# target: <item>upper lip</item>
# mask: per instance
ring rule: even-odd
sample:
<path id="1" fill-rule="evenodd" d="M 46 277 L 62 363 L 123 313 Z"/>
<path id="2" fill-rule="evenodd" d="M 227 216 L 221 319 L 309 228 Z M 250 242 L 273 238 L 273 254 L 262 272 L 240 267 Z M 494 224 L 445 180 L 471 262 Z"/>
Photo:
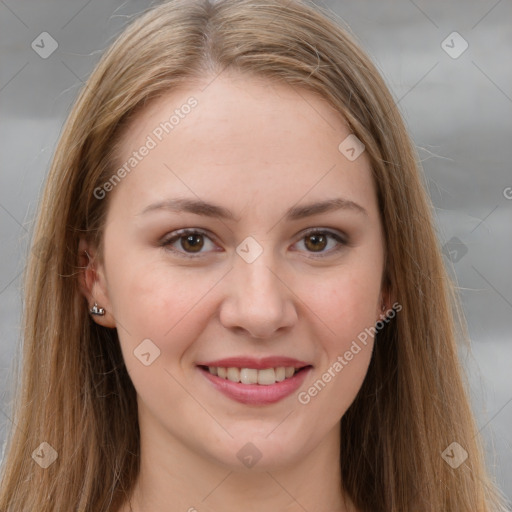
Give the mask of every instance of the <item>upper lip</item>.
<path id="1" fill-rule="evenodd" d="M 225 367 L 224 368 L 234 367 L 239 368 L 264 369 L 268 368 L 287 367 L 301 368 L 306 366 L 310 366 L 310 363 L 304 362 L 293 358 L 281 356 L 273 356 L 258 358 L 243 356 L 236 357 L 232 357 L 210 361 L 198 362 L 197 366 Z"/>

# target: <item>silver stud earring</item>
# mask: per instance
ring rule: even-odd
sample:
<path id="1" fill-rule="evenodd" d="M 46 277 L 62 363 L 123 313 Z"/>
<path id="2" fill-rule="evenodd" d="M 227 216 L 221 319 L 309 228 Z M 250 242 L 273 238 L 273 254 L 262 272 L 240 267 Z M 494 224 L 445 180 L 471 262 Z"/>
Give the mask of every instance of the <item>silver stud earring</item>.
<path id="1" fill-rule="evenodd" d="M 89 312 L 93 315 L 101 316 L 105 315 L 105 311 L 104 308 L 98 307 L 97 303 L 95 302 L 94 306 L 91 308 L 90 308 Z"/>

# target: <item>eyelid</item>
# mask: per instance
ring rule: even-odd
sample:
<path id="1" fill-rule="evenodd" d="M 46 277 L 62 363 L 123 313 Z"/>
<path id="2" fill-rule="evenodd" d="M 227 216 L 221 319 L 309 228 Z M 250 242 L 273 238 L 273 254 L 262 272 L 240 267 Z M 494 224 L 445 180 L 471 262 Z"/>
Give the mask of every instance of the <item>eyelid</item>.
<path id="1" fill-rule="evenodd" d="M 200 228 L 183 228 L 174 231 L 165 236 L 159 243 L 159 245 L 175 254 L 190 259 L 199 259 L 204 254 L 208 254 L 203 252 L 195 253 L 187 253 L 170 247 L 170 245 L 186 235 L 193 234 L 201 234 L 215 243 L 216 237 L 208 231 Z M 297 241 L 292 245 L 295 245 L 309 235 L 319 233 L 324 234 L 331 237 L 338 243 L 338 247 L 325 252 L 314 253 L 310 251 L 311 256 L 306 257 L 316 259 L 320 259 L 334 254 L 349 244 L 347 235 L 345 233 L 328 228 L 316 227 L 308 228 L 299 233 Z M 216 253 L 221 251 L 212 251 Z"/>
<path id="2" fill-rule="evenodd" d="M 300 237 L 299 240 L 306 236 L 310 234 L 321 233 L 327 234 L 340 239 L 340 243 L 348 244 L 348 236 L 343 232 L 338 230 L 334 230 L 330 228 L 315 227 L 313 228 L 308 228 L 300 233 Z"/>
<path id="3" fill-rule="evenodd" d="M 334 248 L 327 251 L 322 251 L 318 253 L 305 251 L 311 256 L 305 256 L 309 259 L 315 259 L 320 260 L 323 258 L 327 258 L 336 254 L 349 245 L 348 238 L 346 234 L 337 230 L 333 230 L 329 228 L 315 227 L 313 228 L 309 228 L 301 232 L 297 241 L 292 245 L 294 245 L 302 241 L 307 236 L 318 233 L 327 235 L 334 239 L 338 245 Z M 302 252 L 301 250 L 296 252 Z"/>
<path id="4" fill-rule="evenodd" d="M 159 243 L 160 246 L 169 251 L 180 256 L 190 259 L 195 259 L 206 253 L 195 253 L 198 255 L 194 255 L 194 253 L 188 253 L 180 251 L 169 246 L 173 243 L 181 238 L 190 234 L 200 234 L 214 242 L 217 238 L 212 234 L 204 229 L 198 228 L 184 228 L 172 232 L 165 236 Z M 218 250 L 213 252 L 219 252 Z"/>

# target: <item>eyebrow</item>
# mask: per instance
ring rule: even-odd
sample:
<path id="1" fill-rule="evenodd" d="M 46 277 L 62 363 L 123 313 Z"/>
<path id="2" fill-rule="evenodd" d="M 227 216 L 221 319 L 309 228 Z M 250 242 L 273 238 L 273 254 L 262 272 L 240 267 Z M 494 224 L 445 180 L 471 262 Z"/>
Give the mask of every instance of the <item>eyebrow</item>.
<path id="1" fill-rule="evenodd" d="M 237 220 L 232 212 L 224 207 L 197 199 L 181 198 L 174 198 L 152 204 L 144 208 L 140 214 L 158 210 L 166 210 L 179 213 L 184 212 L 192 213 L 197 215 L 236 221 Z M 328 212 L 343 210 L 351 211 L 368 216 L 368 212 L 360 205 L 350 200 L 339 198 L 335 198 L 299 206 L 294 206 L 288 209 L 285 214 L 285 219 L 289 221 L 293 221 Z"/>

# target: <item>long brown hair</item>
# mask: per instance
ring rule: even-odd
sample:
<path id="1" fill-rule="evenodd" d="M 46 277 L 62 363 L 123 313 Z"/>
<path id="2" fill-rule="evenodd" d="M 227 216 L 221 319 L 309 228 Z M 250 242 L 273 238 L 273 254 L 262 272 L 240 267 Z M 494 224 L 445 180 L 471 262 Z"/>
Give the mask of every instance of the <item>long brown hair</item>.
<path id="1" fill-rule="evenodd" d="M 0 512 L 117 511 L 132 489 L 139 469 L 139 436 L 135 390 L 125 368 L 116 331 L 98 325 L 88 316 L 87 304 L 79 289 L 78 243 L 83 234 L 100 248 L 108 199 L 98 200 L 93 191 L 111 178 L 118 166 L 114 151 L 123 129 L 147 102 L 195 79 L 213 78 L 227 69 L 313 91 L 331 104 L 347 121 L 353 133 L 362 141 L 370 158 L 385 235 L 386 262 L 383 282 L 402 306 L 402 311 L 378 333 L 367 377 L 353 404 L 341 420 L 341 484 L 362 512 L 493 512 L 500 509 L 499 493 L 485 471 L 481 448 L 457 356 L 456 341 L 468 337 L 454 287 L 444 267 L 417 156 L 396 105 L 381 76 L 350 33 L 332 13 L 305 0 L 176 0 L 154 7 L 131 23 L 105 54 L 87 82 L 67 120 L 45 184 L 24 279 L 25 300 L 22 360 L 11 415 L 13 422 L 4 456 L 0 496 Z M 452 467 L 441 454 L 455 441 L 469 456 L 457 469 Z M 36 461 L 40 449 L 57 456 L 54 463 L 43 469 Z"/>

